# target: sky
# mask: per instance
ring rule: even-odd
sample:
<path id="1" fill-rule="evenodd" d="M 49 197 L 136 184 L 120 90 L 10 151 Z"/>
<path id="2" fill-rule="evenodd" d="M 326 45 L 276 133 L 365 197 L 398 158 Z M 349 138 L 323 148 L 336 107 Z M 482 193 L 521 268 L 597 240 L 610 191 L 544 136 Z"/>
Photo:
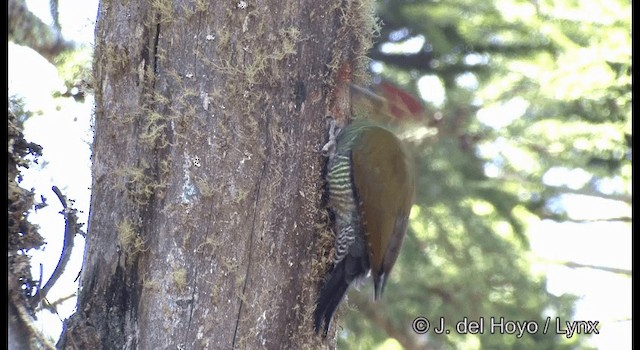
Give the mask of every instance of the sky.
<path id="1" fill-rule="evenodd" d="M 50 188 L 55 184 L 70 198 L 75 200 L 75 207 L 82 211 L 79 215 L 80 221 L 86 223 L 88 218 L 91 180 L 90 145 L 92 141 L 91 122 L 93 102 L 90 96 L 84 104 L 75 103 L 70 99 L 53 99 L 51 93 L 64 87 L 55 68 L 31 49 L 10 43 L 8 53 L 9 71 L 9 94 L 25 97 L 27 109 L 37 113 L 25 123 L 25 139 L 43 145 L 44 153 L 41 164 L 24 171 L 23 188 L 36 188 L 36 199 L 42 194 L 47 197 L 49 206 L 30 216 L 30 220 L 40 226 L 40 231 L 48 243 L 42 251 L 33 251 L 33 274 L 38 277 L 41 263 L 43 267 L 43 279 L 47 280 L 59 259 L 65 220 L 58 212 L 62 208 Z M 569 268 L 555 263 L 562 260 L 631 270 L 631 228 L 629 224 L 610 222 L 572 223 L 560 223 L 544 220 L 531 224 L 528 234 L 534 259 L 534 271 L 547 274 L 548 282 L 547 289 L 554 294 L 572 293 L 580 297 L 573 321 L 598 321 L 600 334 L 590 337 L 590 342 L 599 349 L 631 349 L 631 278 L 597 270 Z M 92 45 L 97 7 L 97 0 L 81 1 L 59 0 L 60 21 L 64 37 L 86 45 Z M 631 208 L 618 202 L 585 196 L 565 195 L 561 201 L 571 217 L 580 218 L 631 216 Z M 78 286 L 75 280 L 81 268 L 85 240 L 77 235 L 72 259 L 60 280 L 50 292 L 48 299 L 54 300 L 73 294 Z M 58 316 L 46 311 L 38 313 L 39 327 L 56 341 L 62 330 L 62 321 L 74 312 L 76 299 L 72 298 L 58 306 Z M 479 119 L 498 128 L 509 123 L 510 119 L 518 117 L 523 107 L 521 101 L 514 101 L 504 105 L 491 107 L 500 109 L 500 120 L 482 119 L 484 115 L 497 115 L 491 111 L 479 112 Z M 425 76 L 419 82 L 420 90 L 428 91 L 433 103 L 439 105 L 444 97 L 442 86 L 436 77 Z M 27 0 L 28 8 L 47 23 L 51 22 L 48 0 Z M 570 185 L 580 178 L 574 174 L 557 171 L 548 176 L 545 181 Z M 413 45 L 420 44 L 419 37 Z"/>

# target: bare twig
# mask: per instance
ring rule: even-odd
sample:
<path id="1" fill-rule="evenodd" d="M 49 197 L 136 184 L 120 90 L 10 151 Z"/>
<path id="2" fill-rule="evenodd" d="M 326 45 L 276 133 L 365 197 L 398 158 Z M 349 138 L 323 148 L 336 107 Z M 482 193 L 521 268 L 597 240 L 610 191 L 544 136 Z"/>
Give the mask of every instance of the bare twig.
<path id="1" fill-rule="evenodd" d="M 46 295 L 62 274 L 70 258 L 74 243 L 75 234 L 80 231 L 77 215 L 77 210 L 69 205 L 69 200 L 61 192 L 57 186 L 53 186 L 52 189 L 57 196 L 63 206 L 63 210 L 60 212 L 65 218 L 65 229 L 63 246 L 60 258 L 56 267 L 51 277 L 44 286 L 43 288 L 38 290 L 32 299 L 32 305 L 35 307 Z"/>
<path id="2" fill-rule="evenodd" d="M 599 270 L 617 274 L 625 275 L 631 277 L 632 275 L 632 270 L 630 270 L 600 265 L 584 264 L 571 261 L 566 261 L 552 260 L 542 259 L 542 261 L 549 263 L 561 265 L 571 268 L 585 268 Z"/>
<path id="3" fill-rule="evenodd" d="M 63 303 L 72 298 L 76 297 L 76 293 L 72 293 L 72 294 L 62 297 L 52 302 L 50 302 L 45 298 L 41 304 L 41 309 L 46 309 L 55 314 L 58 314 L 57 310 L 57 306 Z"/>

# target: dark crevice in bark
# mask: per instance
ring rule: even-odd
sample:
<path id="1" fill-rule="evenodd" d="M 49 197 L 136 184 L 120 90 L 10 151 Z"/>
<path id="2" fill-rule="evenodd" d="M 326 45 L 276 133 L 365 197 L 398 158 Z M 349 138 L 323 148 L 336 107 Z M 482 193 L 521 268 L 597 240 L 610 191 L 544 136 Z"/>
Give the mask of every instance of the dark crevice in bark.
<path id="1" fill-rule="evenodd" d="M 192 323 L 193 317 L 194 312 L 196 308 L 196 299 L 195 297 L 197 289 L 198 271 L 198 266 L 196 264 L 194 274 L 194 283 L 191 295 L 189 306 L 189 311 L 187 326 L 184 336 L 183 344 L 186 344 L 189 339 L 190 335 L 190 328 Z"/>
<path id="2" fill-rule="evenodd" d="M 191 302 L 190 302 L 188 319 L 186 331 L 185 331 L 183 344 L 185 344 L 189 341 L 191 327 L 194 313 L 196 309 L 196 294 L 198 283 L 198 269 L 199 265 L 196 264 L 194 270 L 193 274 L 194 274 L 191 297 Z M 195 42 L 196 48 L 194 55 L 194 75 L 197 76 L 198 58 L 199 46 L 198 48 L 199 42 Z M 197 32 L 196 37 L 200 37 L 201 28 L 201 24 L 202 14 L 198 16 Z M 158 40 L 160 29 L 158 24 L 158 35 L 156 38 L 156 43 L 155 47 L 157 53 Z M 205 240 L 208 236 L 209 232 L 209 227 L 207 224 L 205 235 Z M 213 212 L 213 206 L 212 204 L 211 212 Z M 157 60 L 157 54 L 156 57 Z"/>
<path id="3" fill-rule="evenodd" d="M 158 15 L 155 35 L 154 39 L 153 50 L 153 72 L 154 76 L 158 74 L 158 48 L 160 33 L 161 28 L 160 21 L 160 16 Z M 155 78 L 153 81 L 152 88 L 155 88 L 156 80 Z"/>
<path id="4" fill-rule="evenodd" d="M 248 250 L 247 267 L 243 284 L 242 292 L 240 298 L 240 304 L 236 321 L 232 344 L 232 349 L 236 349 L 236 342 L 239 325 L 241 318 L 244 300 L 251 270 L 252 262 L 253 245 L 257 220 L 259 213 L 258 211 L 261 193 L 261 188 L 266 176 L 268 166 L 272 151 L 271 138 L 269 134 L 269 122 L 270 118 L 266 114 L 264 115 L 265 121 L 265 126 L 264 130 L 265 140 L 267 145 L 265 158 L 261 172 L 260 178 L 257 184 L 256 196 L 254 204 L 254 208 L 252 224 L 249 241 Z"/>

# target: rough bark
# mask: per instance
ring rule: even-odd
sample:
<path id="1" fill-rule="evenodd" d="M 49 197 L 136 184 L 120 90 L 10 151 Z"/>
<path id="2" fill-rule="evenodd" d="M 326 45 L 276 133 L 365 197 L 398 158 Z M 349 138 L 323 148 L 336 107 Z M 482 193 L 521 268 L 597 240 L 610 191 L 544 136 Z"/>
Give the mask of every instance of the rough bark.
<path id="1" fill-rule="evenodd" d="M 323 156 L 318 151 L 325 140 L 325 115 L 338 108 L 335 85 L 352 77 L 337 76 L 339 67 L 353 67 L 354 74 L 361 73 L 373 23 L 369 1 L 177 1 L 102 1 L 98 15 L 94 67 L 96 93 L 95 138 L 93 148 L 93 186 L 85 258 L 81 277 L 77 313 L 66 322 L 59 348 L 148 349 L 298 349 L 322 347 L 324 340 L 312 334 L 311 315 L 320 278 L 325 271 L 330 242 L 326 227 L 326 212 L 321 206 Z"/>

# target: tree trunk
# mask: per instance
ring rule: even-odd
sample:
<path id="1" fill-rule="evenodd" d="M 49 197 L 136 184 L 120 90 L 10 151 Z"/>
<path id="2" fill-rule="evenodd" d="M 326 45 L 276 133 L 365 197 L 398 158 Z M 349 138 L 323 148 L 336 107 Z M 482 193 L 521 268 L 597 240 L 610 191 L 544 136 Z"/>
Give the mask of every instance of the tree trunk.
<path id="1" fill-rule="evenodd" d="M 343 109 L 337 86 L 350 80 L 339 67 L 353 67 L 354 73 L 362 73 L 363 59 L 369 44 L 372 22 L 370 1 L 265 0 L 243 1 L 131 1 L 101 1 L 97 23 L 94 68 L 96 102 L 92 197 L 85 255 L 76 314 L 66 321 L 59 348 L 96 349 L 296 349 L 321 347 L 323 340 L 312 334 L 311 316 L 320 279 L 326 270 L 331 240 L 327 230 L 326 210 L 321 205 L 323 157 L 318 151 L 326 139 L 325 115 Z"/>

